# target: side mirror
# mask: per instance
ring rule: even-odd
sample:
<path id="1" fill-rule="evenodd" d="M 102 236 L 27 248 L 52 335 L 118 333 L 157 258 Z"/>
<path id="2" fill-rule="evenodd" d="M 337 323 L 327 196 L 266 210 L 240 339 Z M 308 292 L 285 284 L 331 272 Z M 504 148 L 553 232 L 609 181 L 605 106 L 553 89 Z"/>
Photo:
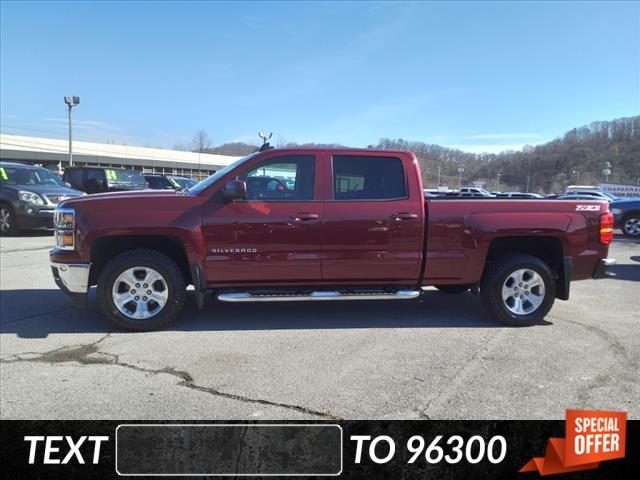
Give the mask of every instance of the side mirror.
<path id="1" fill-rule="evenodd" d="M 231 201 L 246 198 L 246 182 L 241 180 L 229 180 L 226 184 L 222 190 L 222 194 L 223 198 L 227 201 Z"/>

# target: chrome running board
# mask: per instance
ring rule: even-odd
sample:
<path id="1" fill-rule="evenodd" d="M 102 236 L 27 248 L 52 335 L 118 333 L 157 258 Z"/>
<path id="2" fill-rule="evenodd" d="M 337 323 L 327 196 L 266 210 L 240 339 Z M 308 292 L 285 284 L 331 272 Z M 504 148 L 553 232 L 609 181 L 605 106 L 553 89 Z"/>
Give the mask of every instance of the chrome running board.
<path id="1" fill-rule="evenodd" d="M 377 292 L 347 293 L 343 293 L 336 291 L 315 291 L 308 294 L 289 294 L 285 293 L 279 294 L 254 294 L 247 292 L 221 293 L 217 295 L 217 300 L 225 302 L 268 302 L 291 301 L 320 301 L 343 300 L 389 300 L 412 299 L 417 298 L 422 293 L 417 290 L 399 290 L 391 293 Z"/>

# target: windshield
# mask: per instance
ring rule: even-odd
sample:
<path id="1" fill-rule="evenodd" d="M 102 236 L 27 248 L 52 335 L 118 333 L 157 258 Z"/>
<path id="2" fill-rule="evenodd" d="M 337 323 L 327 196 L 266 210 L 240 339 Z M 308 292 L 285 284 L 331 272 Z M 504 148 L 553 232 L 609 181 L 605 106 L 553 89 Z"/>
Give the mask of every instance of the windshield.
<path id="1" fill-rule="evenodd" d="M 255 152 L 239 159 L 227 166 L 222 169 L 215 172 L 214 174 L 192 187 L 188 190 L 189 194 L 197 195 L 221 178 L 229 172 L 246 161 L 256 156 L 260 152 Z"/>
<path id="2" fill-rule="evenodd" d="M 190 178 L 178 177 L 168 177 L 170 181 L 174 184 L 177 184 L 178 187 L 182 189 L 189 188 L 193 187 L 197 182 L 194 180 Z"/>
<path id="3" fill-rule="evenodd" d="M 0 169 L 0 180 L 3 184 L 10 185 L 28 185 L 51 186 L 57 186 L 66 187 L 65 183 L 55 174 L 43 168 L 26 168 L 2 166 Z"/>
<path id="4" fill-rule="evenodd" d="M 612 194 L 604 191 L 602 191 L 602 194 L 609 198 L 613 201 L 617 200 L 619 198 Z"/>
<path id="5" fill-rule="evenodd" d="M 129 184 L 133 184 L 146 185 L 146 181 L 142 175 L 137 171 L 133 170 L 121 169 L 106 169 L 105 172 L 108 183 L 114 184 L 115 183 L 123 184 L 124 183 Z"/>

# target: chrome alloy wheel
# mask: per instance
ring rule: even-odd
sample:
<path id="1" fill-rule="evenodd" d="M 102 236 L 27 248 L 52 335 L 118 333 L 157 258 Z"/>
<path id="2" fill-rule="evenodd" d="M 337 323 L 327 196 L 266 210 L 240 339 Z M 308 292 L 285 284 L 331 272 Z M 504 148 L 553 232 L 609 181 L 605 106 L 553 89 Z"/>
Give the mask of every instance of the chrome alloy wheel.
<path id="1" fill-rule="evenodd" d="M 129 318 L 136 320 L 144 320 L 154 316 L 162 310 L 167 302 L 169 293 L 167 283 L 163 276 L 158 272 L 148 267 L 139 266 L 127 269 L 119 275 L 113 285 L 112 292 L 112 299 L 114 305 L 120 313 Z"/>
<path id="2" fill-rule="evenodd" d="M 640 235 L 640 218 L 635 217 L 631 217 L 626 220 L 623 227 L 625 232 L 630 235 L 635 236 Z"/>
<path id="3" fill-rule="evenodd" d="M 11 215 L 8 208 L 4 207 L 3 206 L 0 210 L 0 231 L 4 232 L 8 232 L 11 228 Z"/>
<path id="4" fill-rule="evenodd" d="M 504 304 L 509 311 L 518 315 L 527 315 L 537 310 L 543 302 L 545 297 L 545 285 L 541 276 L 533 270 L 529 269 L 520 269 L 512 272 L 507 276 L 502 288 L 502 297 Z"/>

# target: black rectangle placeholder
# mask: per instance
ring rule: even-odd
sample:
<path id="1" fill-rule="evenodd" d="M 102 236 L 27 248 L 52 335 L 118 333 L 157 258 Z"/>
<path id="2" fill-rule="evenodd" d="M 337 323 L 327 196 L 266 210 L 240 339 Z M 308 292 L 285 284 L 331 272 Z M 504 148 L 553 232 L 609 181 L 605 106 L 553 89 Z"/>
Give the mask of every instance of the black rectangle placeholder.
<path id="1" fill-rule="evenodd" d="M 116 430 L 116 470 L 119 475 L 193 475 L 230 476 L 239 475 L 316 476 L 321 475 L 332 476 L 339 475 L 342 470 L 342 428 L 338 425 L 322 424 L 177 424 L 129 424 L 118 426 Z"/>

